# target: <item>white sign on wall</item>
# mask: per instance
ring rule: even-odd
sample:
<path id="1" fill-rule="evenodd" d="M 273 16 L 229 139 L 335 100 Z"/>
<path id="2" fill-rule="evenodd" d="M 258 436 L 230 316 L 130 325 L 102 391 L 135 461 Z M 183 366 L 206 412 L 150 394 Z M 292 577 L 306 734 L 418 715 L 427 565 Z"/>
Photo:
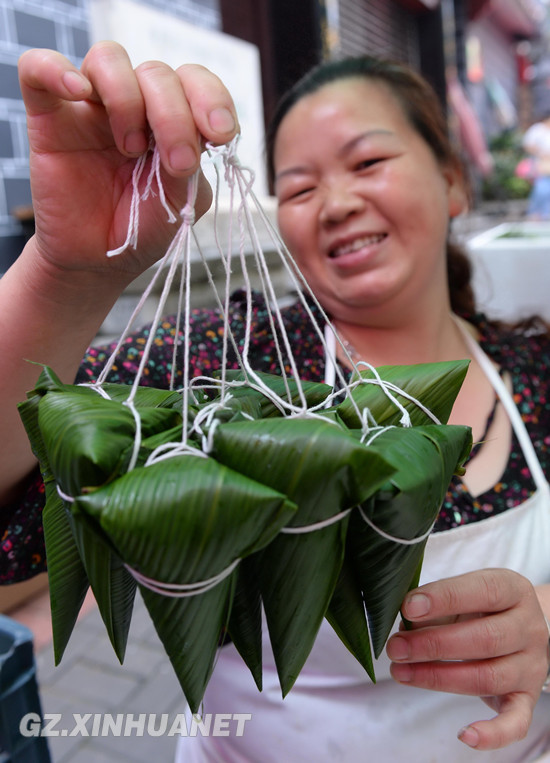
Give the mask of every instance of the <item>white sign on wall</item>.
<path id="1" fill-rule="evenodd" d="M 147 60 L 161 60 L 175 68 L 185 63 L 197 63 L 205 66 L 219 76 L 228 88 L 234 100 L 238 113 L 242 136 L 238 148 L 238 155 L 242 164 L 254 170 L 256 178 L 254 188 L 258 196 L 267 195 L 267 185 L 264 164 L 264 131 L 259 52 L 256 46 L 225 34 L 195 26 L 168 14 L 131 0 L 91 0 L 90 8 L 92 41 L 115 40 L 125 47 L 134 66 Z M 209 177 L 214 176 L 205 168 Z"/>

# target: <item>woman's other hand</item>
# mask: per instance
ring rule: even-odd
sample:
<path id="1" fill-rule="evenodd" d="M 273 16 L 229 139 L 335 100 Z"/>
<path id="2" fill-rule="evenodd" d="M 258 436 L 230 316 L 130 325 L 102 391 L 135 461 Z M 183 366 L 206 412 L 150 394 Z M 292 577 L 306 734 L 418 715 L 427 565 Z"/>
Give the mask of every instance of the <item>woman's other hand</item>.
<path id="1" fill-rule="evenodd" d="M 392 662 L 391 672 L 394 679 L 400 683 L 427 689 L 478 696 L 498 713 L 493 719 L 473 722 L 459 733 L 459 739 L 478 750 L 498 749 L 521 739 L 526 735 L 548 670 L 548 629 L 534 588 L 526 578 L 512 571 L 500 569 L 488 569 L 428 584 L 410 592 L 403 603 L 402 614 L 411 624 L 411 630 L 402 629 L 388 640 L 387 653 Z"/>

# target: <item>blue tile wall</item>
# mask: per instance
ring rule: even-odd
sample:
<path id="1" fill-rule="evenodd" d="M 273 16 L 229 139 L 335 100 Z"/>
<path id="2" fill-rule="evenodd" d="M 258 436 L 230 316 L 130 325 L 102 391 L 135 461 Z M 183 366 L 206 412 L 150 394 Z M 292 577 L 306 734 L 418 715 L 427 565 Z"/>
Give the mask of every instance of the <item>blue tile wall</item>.
<path id="1" fill-rule="evenodd" d="M 0 0 L 0 276 L 20 252 L 25 240 L 23 227 L 12 214 L 14 207 L 30 204 L 30 195 L 25 117 L 17 76 L 17 62 L 21 54 L 30 47 L 54 47 L 79 66 L 89 46 L 89 0 Z M 221 23 L 218 0 L 141 0 L 142 3 L 170 13 L 190 23 L 212 29 L 220 29 Z"/>
<path id="2" fill-rule="evenodd" d="M 14 18 L 18 43 L 26 47 L 38 47 L 55 48 L 57 44 L 55 22 L 48 18 L 43 18 L 27 13 L 15 11 Z"/>

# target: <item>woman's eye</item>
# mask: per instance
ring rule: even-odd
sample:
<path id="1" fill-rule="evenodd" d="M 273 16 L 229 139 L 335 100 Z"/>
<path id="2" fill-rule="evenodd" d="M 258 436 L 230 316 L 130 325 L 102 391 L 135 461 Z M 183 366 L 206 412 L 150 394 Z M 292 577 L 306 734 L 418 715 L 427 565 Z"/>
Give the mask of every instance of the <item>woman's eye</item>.
<path id="1" fill-rule="evenodd" d="M 304 197 L 308 194 L 314 190 L 314 186 L 305 186 L 303 187 L 299 187 L 282 191 L 280 195 L 280 201 L 287 201 L 298 200 Z"/>
<path id="2" fill-rule="evenodd" d="M 294 198 L 302 196 L 314 190 L 313 186 L 309 186 L 304 188 L 296 189 L 296 190 L 292 192 L 291 196 Z"/>
<path id="3" fill-rule="evenodd" d="M 368 159 L 364 159 L 358 162 L 356 166 L 357 170 L 367 169 L 382 161 L 382 158 L 370 158 Z"/>

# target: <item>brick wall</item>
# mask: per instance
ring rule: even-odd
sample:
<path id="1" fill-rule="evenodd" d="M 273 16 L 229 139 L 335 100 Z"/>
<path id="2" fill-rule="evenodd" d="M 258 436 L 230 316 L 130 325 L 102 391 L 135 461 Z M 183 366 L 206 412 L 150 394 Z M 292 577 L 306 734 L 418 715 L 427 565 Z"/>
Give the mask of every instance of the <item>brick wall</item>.
<path id="1" fill-rule="evenodd" d="M 25 240 L 25 226 L 12 215 L 16 208 L 30 205 L 31 200 L 29 183 L 28 158 L 24 110 L 17 79 L 17 60 L 26 49 L 33 47 L 45 47 L 57 49 L 79 66 L 89 46 L 89 0 L 0 0 L 0 275 L 20 252 Z M 167 11 L 191 23 L 219 30 L 221 23 L 217 0 L 144 0 L 145 4 Z"/>

